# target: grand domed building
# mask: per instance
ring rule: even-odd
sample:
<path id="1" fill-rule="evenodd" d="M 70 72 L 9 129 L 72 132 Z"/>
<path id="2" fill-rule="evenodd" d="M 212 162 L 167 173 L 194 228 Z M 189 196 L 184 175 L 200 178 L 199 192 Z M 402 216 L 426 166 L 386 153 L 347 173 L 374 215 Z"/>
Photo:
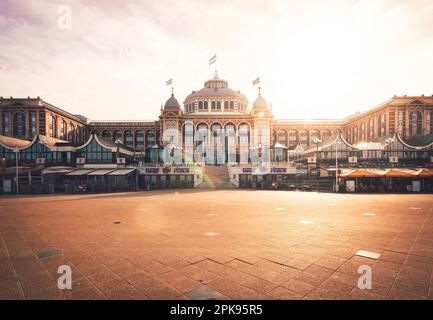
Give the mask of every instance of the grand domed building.
<path id="1" fill-rule="evenodd" d="M 107 191 L 175 187 L 200 187 L 209 176 L 213 186 L 218 183 L 234 187 L 271 186 L 275 183 L 288 185 L 309 183 L 310 177 L 323 177 L 329 188 L 338 186 L 334 178 L 338 161 L 338 168 L 391 168 L 402 167 L 418 171 L 402 173 L 411 176 L 433 165 L 433 96 L 397 96 L 364 112 L 332 120 L 274 119 L 271 106 L 259 86 L 257 96 L 250 100 L 239 90 L 229 88 L 229 82 L 215 73 L 200 89 L 194 90 L 181 101 L 173 92 L 161 106 L 159 118 L 152 121 L 126 120 L 96 121 L 68 112 L 39 98 L 0 98 L 0 178 L 3 190 L 18 191 L 18 185 L 14 188 L 15 165 L 22 167 L 18 179 L 20 188 L 47 190 L 58 188 L 67 192 L 84 183 L 97 192 L 101 186 Z M 162 162 L 163 154 L 169 150 L 179 161 L 172 167 L 173 162 Z M 430 190 L 433 183 L 429 180 L 422 180 L 424 190 Z M 414 183 L 413 190 L 420 189 Z M 262 166 L 267 155 L 266 166 Z"/>
<path id="2" fill-rule="evenodd" d="M 38 134 L 67 142 L 74 146 L 79 146 L 86 142 L 92 134 L 111 142 L 120 142 L 141 158 L 149 160 L 149 151 L 159 149 L 171 141 L 163 139 L 164 133 L 170 129 L 178 129 L 182 134 L 181 144 L 185 144 L 185 125 L 191 126 L 194 132 L 210 132 L 209 139 L 213 138 L 219 132 L 232 132 L 236 138 L 235 145 L 238 155 L 240 143 L 247 143 L 252 149 L 261 144 L 275 146 L 288 150 L 307 150 L 318 146 L 317 141 L 325 142 L 339 133 L 347 143 L 355 146 L 384 140 L 396 133 L 410 145 L 412 141 L 422 141 L 427 145 L 433 137 L 433 96 L 395 96 L 389 100 L 370 109 L 341 119 L 317 120 L 274 119 L 272 112 L 272 107 L 258 87 L 258 95 L 250 100 L 239 90 L 230 88 L 228 81 L 223 79 L 215 72 L 212 78 L 205 81 L 203 87 L 193 91 L 185 97 L 183 101 L 172 93 L 161 107 L 159 119 L 152 121 L 131 120 L 127 121 L 93 121 L 83 116 L 70 113 L 47 102 L 40 98 L 0 98 L 0 134 L 29 141 Z M 253 129 L 269 129 L 269 136 L 254 136 Z M 241 132 L 246 133 L 243 141 L 240 137 Z M 279 158 L 287 161 L 287 155 Z M 236 161 L 240 160 L 237 155 Z"/>

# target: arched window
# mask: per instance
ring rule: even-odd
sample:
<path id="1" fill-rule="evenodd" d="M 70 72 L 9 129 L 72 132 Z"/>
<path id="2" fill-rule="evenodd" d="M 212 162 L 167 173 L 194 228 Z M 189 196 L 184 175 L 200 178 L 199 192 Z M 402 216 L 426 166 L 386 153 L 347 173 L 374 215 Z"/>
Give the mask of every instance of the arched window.
<path id="1" fill-rule="evenodd" d="M 417 111 L 411 111 L 409 115 L 409 129 L 410 135 L 418 135 L 422 133 L 422 116 L 421 112 Z"/>
<path id="2" fill-rule="evenodd" d="M 384 136 L 385 134 L 385 113 L 382 113 L 378 118 L 377 120 L 378 124 L 378 136 Z"/>
<path id="3" fill-rule="evenodd" d="M 287 134 L 285 130 L 279 130 L 278 133 L 278 143 L 283 144 L 281 145 L 287 146 Z"/>
<path id="4" fill-rule="evenodd" d="M 313 129 L 310 133 L 310 139 L 311 143 L 315 143 L 314 141 L 315 139 L 319 139 L 321 138 L 320 135 L 320 131 L 316 129 Z"/>
<path id="5" fill-rule="evenodd" d="M 145 147 L 144 140 L 145 135 L 143 130 L 137 130 L 135 133 L 135 148 L 138 150 L 144 150 L 144 145 Z"/>
<path id="6" fill-rule="evenodd" d="M 121 131 L 119 130 L 115 130 L 113 133 L 113 142 L 117 141 L 118 140 L 122 142 L 123 144 L 123 135 Z"/>
<path id="7" fill-rule="evenodd" d="M 243 123 L 239 125 L 239 144 L 249 144 L 250 138 L 249 128 L 248 124 L 244 123 Z"/>
<path id="8" fill-rule="evenodd" d="M 208 108 L 208 101 L 204 101 L 203 108 L 203 109 L 207 110 Z"/>
<path id="9" fill-rule="evenodd" d="M 308 137 L 308 131 L 306 129 L 302 129 L 300 132 L 300 143 L 304 145 L 307 145 L 309 140 Z"/>
<path id="10" fill-rule="evenodd" d="M 37 127 L 36 112 L 31 112 L 30 115 L 30 123 L 31 135 L 33 136 L 37 134 Z"/>
<path id="11" fill-rule="evenodd" d="M 331 130 L 327 129 L 325 129 L 322 134 L 322 141 L 324 141 L 328 140 L 331 136 L 332 135 Z"/>
<path id="12" fill-rule="evenodd" d="M 76 136 L 75 140 L 77 143 L 82 142 L 81 135 L 81 127 L 77 126 L 76 132 Z"/>
<path id="13" fill-rule="evenodd" d="M 67 126 L 66 122 L 62 119 L 60 125 L 61 126 L 60 131 L 61 134 L 60 139 L 65 140 L 67 139 Z"/>
<path id="14" fill-rule="evenodd" d="M 368 140 L 373 140 L 374 136 L 374 119 L 372 118 L 370 118 L 368 122 L 368 127 L 367 132 Z"/>
<path id="15" fill-rule="evenodd" d="M 229 109 L 229 102 L 228 101 L 224 101 L 224 109 Z"/>
<path id="16" fill-rule="evenodd" d="M 75 143 L 75 126 L 71 123 L 70 122 L 68 133 L 68 141 L 72 143 Z"/>
<path id="17" fill-rule="evenodd" d="M 211 108 L 212 110 L 216 109 L 216 102 L 215 101 L 211 101 Z"/>
<path id="18" fill-rule="evenodd" d="M 82 129 L 82 141 L 87 141 L 88 137 L 88 129 L 84 127 Z"/>
<path id="19" fill-rule="evenodd" d="M 123 140 L 125 145 L 132 148 L 133 146 L 133 141 L 134 143 L 133 136 L 133 135 L 131 131 L 130 130 L 126 130 L 124 133 L 124 140 Z"/>
<path id="20" fill-rule="evenodd" d="M 216 103 L 216 107 L 217 109 L 221 109 L 221 101 L 217 101 Z"/>
<path id="21" fill-rule="evenodd" d="M 108 130 L 103 130 L 101 135 L 103 139 L 110 140 L 111 140 L 111 138 L 112 136 L 110 131 Z"/>
<path id="22" fill-rule="evenodd" d="M 7 112 L 3 112 L 2 115 L 2 134 L 8 135 L 9 131 L 9 113 Z"/>
<path id="23" fill-rule="evenodd" d="M 289 132 L 289 146 L 293 146 L 297 145 L 298 141 L 298 131 L 294 129 L 291 129 Z"/>
<path id="24" fill-rule="evenodd" d="M 57 137 L 57 117 L 50 114 L 49 119 L 49 133 L 50 137 Z"/>
<path id="25" fill-rule="evenodd" d="M 146 133 L 146 147 L 151 147 L 156 144 L 155 139 L 155 132 L 152 130 L 148 130 Z"/>
<path id="26" fill-rule="evenodd" d="M 13 121 L 13 135 L 20 138 L 25 137 L 25 114 L 22 112 L 17 112 L 14 114 Z"/>

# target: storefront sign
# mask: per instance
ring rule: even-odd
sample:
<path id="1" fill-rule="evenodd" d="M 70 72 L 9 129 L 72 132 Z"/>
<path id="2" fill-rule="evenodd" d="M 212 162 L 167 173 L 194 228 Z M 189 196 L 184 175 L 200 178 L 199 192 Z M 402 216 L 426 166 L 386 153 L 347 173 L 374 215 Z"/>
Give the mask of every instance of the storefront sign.
<path id="1" fill-rule="evenodd" d="M 188 173 L 190 172 L 189 169 L 190 168 L 175 168 L 174 171 L 174 173 Z"/>
<path id="2" fill-rule="evenodd" d="M 349 192 L 355 192 L 355 181 L 353 180 L 346 180 L 346 191 Z"/>
<path id="3" fill-rule="evenodd" d="M 161 169 L 157 168 L 145 168 L 145 173 L 155 174 L 160 172 L 158 171 Z"/>
<path id="4" fill-rule="evenodd" d="M 242 168 L 242 172 L 245 173 L 252 173 L 252 168 Z"/>
<path id="5" fill-rule="evenodd" d="M 420 192 L 421 190 L 421 181 L 417 180 L 413 180 L 415 181 L 412 181 L 412 192 Z"/>
<path id="6" fill-rule="evenodd" d="M 285 173 L 287 172 L 287 168 L 281 168 L 273 167 L 272 169 L 271 167 L 271 172 L 276 173 Z"/>

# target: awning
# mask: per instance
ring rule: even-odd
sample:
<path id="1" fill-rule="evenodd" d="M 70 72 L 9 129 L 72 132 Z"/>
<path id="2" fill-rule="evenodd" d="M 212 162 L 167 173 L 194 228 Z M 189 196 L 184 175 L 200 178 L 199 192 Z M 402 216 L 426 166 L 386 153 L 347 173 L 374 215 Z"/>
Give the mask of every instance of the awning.
<path id="1" fill-rule="evenodd" d="M 388 169 L 384 174 L 384 176 L 389 177 L 404 177 L 409 178 L 414 176 L 414 171 L 412 170 L 408 171 L 410 170 L 394 169 Z"/>
<path id="2" fill-rule="evenodd" d="M 84 170 L 80 169 L 81 170 L 76 170 L 71 172 L 65 175 L 70 176 L 80 176 L 85 175 L 95 170 L 95 169 L 88 170 Z"/>
<path id="3" fill-rule="evenodd" d="M 127 175 L 135 171 L 137 169 L 133 168 L 131 169 L 119 169 L 112 172 L 108 173 L 108 175 L 120 176 Z"/>
<path id="4" fill-rule="evenodd" d="M 414 176 L 421 177 L 429 177 L 433 176 L 433 170 L 429 169 L 427 169 L 423 168 L 423 169 L 418 170 L 413 173 Z"/>
<path id="5" fill-rule="evenodd" d="M 100 176 L 105 175 L 114 171 L 114 169 L 98 169 L 96 170 L 91 172 L 86 175 L 90 176 Z"/>
<path id="6" fill-rule="evenodd" d="M 375 172 L 362 169 L 355 169 L 346 173 L 341 174 L 340 177 L 354 178 L 365 177 L 381 177 L 382 175 L 382 174 Z"/>

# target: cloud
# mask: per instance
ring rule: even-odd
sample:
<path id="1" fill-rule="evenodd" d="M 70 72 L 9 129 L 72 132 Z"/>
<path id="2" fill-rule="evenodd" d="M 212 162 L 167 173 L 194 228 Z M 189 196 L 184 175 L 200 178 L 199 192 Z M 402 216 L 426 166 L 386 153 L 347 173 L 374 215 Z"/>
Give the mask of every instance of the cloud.
<path id="1" fill-rule="evenodd" d="M 169 88 L 165 87 L 165 81 L 173 76 L 176 95 L 181 102 L 192 90 L 199 90 L 205 80 L 211 77 L 214 68 L 208 68 L 207 61 L 215 52 L 219 58 L 217 64 L 220 75 L 227 79 L 232 89 L 241 89 L 253 102 L 256 95 L 256 88 L 251 87 L 251 80 L 260 75 L 262 82 L 262 92 L 272 104 L 277 117 L 290 118 L 340 118 L 359 110 L 363 110 L 390 98 L 394 94 L 431 94 L 431 75 L 433 67 L 432 15 L 433 7 L 429 1 L 361 1 L 168 1 L 64 1 L 32 0 L 16 1 L 2 0 L 0 6 L 0 94 L 4 96 L 40 96 L 57 106 L 93 119 L 157 119 L 160 105 L 168 98 Z M 69 5 L 72 11 L 72 30 L 62 30 L 57 27 L 59 5 Z"/>

